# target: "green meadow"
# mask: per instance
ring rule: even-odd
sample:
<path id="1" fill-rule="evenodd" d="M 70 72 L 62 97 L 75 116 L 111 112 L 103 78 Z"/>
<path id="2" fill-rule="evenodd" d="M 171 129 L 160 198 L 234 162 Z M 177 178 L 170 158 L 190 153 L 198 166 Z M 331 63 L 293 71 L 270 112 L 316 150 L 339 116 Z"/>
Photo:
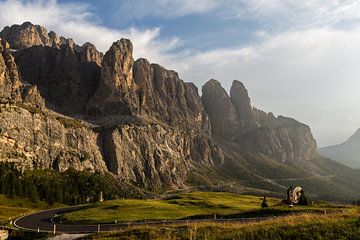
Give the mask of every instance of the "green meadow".
<path id="1" fill-rule="evenodd" d="M 250 217 L 278 215 L 282 215 L 306 211 L 309 212 L 317 212 L 330 211 L 334 210 L 334 206 L 323 204 L 318 204 L 310 206 L 299 206 L 294 209 L 282 204 L 282 200 L 274 198 L 267 198 L 268 208 L 264 209 L 261 208 L 262 197 L 258 196 L 243 195 L 221 192 L 193 192 L 191 193 L 178 194 L 164 199 L 156 199 L 138 200 L 134 199 L 114 200 L 88 205 L 85 209 L 63 215 L 60 220 L 64 223 L 83 224 L 96 224 L 120 222 L 137 221 L 165 220 L 182 219 L 227 218 Z M 335 208 L 343 208 L 343 206 L 338 206 Z"/>

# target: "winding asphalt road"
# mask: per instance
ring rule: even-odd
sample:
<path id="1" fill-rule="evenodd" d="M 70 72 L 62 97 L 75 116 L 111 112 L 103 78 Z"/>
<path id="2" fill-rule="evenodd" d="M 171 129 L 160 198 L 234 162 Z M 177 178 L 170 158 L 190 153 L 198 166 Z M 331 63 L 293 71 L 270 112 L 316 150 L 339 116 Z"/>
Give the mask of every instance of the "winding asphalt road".
<path id="1" fill-rule="evenodd" d="M 119 230 L 125 227 L 138 226 L 144 225 L 149 226 L 163 225 L 170 224 L 186 224 L 190 222 L 234 222 L 238 223 L 245 222 L 260 221 L 268 219 L 275 218 L 276 217 L 261 217 L 257 218 L 248 218 L 226 219 L 210 219 L 188 220 L 173 220 L 157 221 L 135 222 L 129 222 L 114 224 L 88 225 L 78 225 L 56 224 L 56 233 L 65 233 L 69 234 L 82 233 L 88 233 L 107 232 L 112 231 Z M 49 210 L 36 213 L 28 215 L 21 217 L 14 221 L 13 225 L 20 229 L 31 231 L 50 232 L 54 232 L 54 224 L 53 220 L 54 216 L 62 215 L 66 213 L 73 212 L 79 210 L 85 206 L 76 206 L 74 207 L 70 207 L 58 209 Z"/>

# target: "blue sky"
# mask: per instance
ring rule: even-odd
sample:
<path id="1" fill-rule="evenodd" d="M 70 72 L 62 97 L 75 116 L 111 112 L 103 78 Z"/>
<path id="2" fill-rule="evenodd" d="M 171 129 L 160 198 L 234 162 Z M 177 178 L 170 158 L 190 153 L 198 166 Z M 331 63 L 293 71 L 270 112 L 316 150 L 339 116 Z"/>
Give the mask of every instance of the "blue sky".
<path id="1" fill-rule="evenodd" d="M 228 91 L 233 79 L 242 80 L 248 88 L 253 105 L 264 110 L 295 118 L 310 125 L 320 146 L 324 146 L 342 142 L 360 127 L 360 2 L 356 0 L 224 0 L 112 0 L 108 1 L 60 0 L 0 0 L 0 27 L 26 21 L 41 25 L 66 37 L 73 37 L 77 43 L 82 44 L 87 41 L 93 42 L 101 51 L 106 51 L 113 42 L 123 37 L 130 38 L 134 45 L 134 58 L 143 57 L 177 71 L 184 80 L 195 82 L 200 90 L 203 83 L 212 78 L 218 79 Z"/>

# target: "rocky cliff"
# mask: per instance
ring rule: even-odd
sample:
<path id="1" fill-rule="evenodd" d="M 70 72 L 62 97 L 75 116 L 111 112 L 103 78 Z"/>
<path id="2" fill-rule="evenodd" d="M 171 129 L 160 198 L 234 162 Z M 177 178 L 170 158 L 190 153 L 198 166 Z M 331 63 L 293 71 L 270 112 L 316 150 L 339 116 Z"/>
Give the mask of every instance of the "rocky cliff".
<path id="1" fill-rule="evenodd" d="M 236 143 L 239 149 L 254 152 L 260 152 L 273 158 L 282 161 L 310 160 L 316 157 L 316 143 L 312 135 L 309 127 L 293 119 L 280 116 L 276 117 L 271 113 L 266 113 L 251 106 L 247 90 L 241 82 L 235 80 L 232 85 L 230 92 L 230 98 L 219 82 L 215 80 L 211 80 L 204 85 L 202 99 L 205 108 L 209 116 L 212 128 L 213 135 L 220 139 L 227 141 Z"/>
<path id="2" fill-rule="evenodd" d="M 303 160 L 310 160 L 316 155 L 316 144 L 309 127 L 294 120 L 265 113 L 252 107 L 246 88 L 240 81 L 234 81 L 229 96 L 218 81 L 212 79 L 202 87 L 203 94 L 200 98 L 196 85 L 180 80 L 178 73 L 143 59 L 134 60 L 132 55 L 133 47 L 130 40 L 124 39 L 114 42 L 110 48 L 104 55 L 96 50 L 94 45 L 87 43 L 80 48 L 71 39 L 59 38 L 53 33 L 40 26 L 25 23 L 5 28 L 0 34 L 9 44 L 2 39 L 0 63 L 0 96 L 2 100 L 0 115 L 0 159 L 6 161 L 16 161 L 29 168 L 52 168 L 62 171 L 72 167 L 79 170 L 88 169 L 111 172 L 121 178 L 148 189 L 173 189 L 186 187 L 191 176 L 211 182 L 218 179 L 208 180 L 209 176 L 218 176 L 219 180 L 228 178 L 227 173 L 239 175 L 242 170 L 240 153 L 251 152 L 257 154 L 263 154 L 280 162 Z M 236 167 L 229 169 L 230 162 Z"/>
<path id="3" fill-rule="evenodd" d="M 69 39 L 58 48 L 43 46 L 35 46 L 14 52 L 15 59 L 23 80 L 37 86 L 49 105 L 58 111 L 68 114 L 83 112 L 88 99 L 93 95 L 99 84 L 100 70 L 98 63 L 102 58 L 100 53 L 92 45 L 86 44 L 78 52 L 73 41 Z"/>
<path id="4" fill-rule="evenodd" d="M 20 97 L 20 88 L 21 84 L 18 70 L 13 57 L 9 51 L 9 44 L 4 40 L 0 38 L 0 98 L 4 101 L 19 101 Z"/>
<path id="5" fill-rule="evenodd" d="M 36 86 L 22 81 L 16 64 L 14 58 L 9 50 L 9 44 L 4 40 L 0 39 L 1 43 L 0 50 L 0 90 L 1 95 L 0 110 L 0 160 L 5 161 L 15 161 L 28 168 L 52 168 L 60 170 L 65 170 L 71 167 L 81 170 L 87 168 L 95 170 L 105 170 L 99 149 L 96 143 L 97 138 L 96 134 L 87 127 L 78 121 L 64 117 L 50 111 L 45 108 L 45 101 L 39 92 Z"/>
<path id="6" fill-rule="evenodd" d="M 10 43 L 11 48 L 16 49 L 23 49 L 28 48 L 34 46 L 46 46 L 58 48 L 61 44 L 65 42 L 65 38 L 59 37 L 52 31 L 48 33 L 47 29 L 39 25 L 34 25 L 29 22 L 25 22 L 20 25 L 13 25 L 10 27 L 5 27 L 0 33 L 0 37 L 5 39 Z"/>

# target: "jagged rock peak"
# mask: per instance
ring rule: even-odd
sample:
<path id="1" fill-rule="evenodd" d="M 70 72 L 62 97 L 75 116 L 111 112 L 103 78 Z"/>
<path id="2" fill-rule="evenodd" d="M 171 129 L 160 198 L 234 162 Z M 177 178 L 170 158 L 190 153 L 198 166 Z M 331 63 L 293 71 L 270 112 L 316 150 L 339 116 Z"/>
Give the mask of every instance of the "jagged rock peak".
<path id="1" fill-rule="evenodd" d="M 121 87 L 125 82 L 128 87 L 133 85 L 132 71 L 132 67 L 134 60 L 132 55 L 133 51 L 133 45 L 129 39 L 122 39 L 113 43 L 107 53 L 105 54 L 102 67 L 105 74 L 105 80 L 109 80 L 113 82 L 107 82 L 113 85 L 114 83 L 116 87 Z"/>
<path id="2" fill-rule="evenodd" d="M 201 99 L 206 112 L 209 116 L 210 121 L 211 125 L 212 133 L 226 140 L 233 140 L 234 136 L 234 129 L 237 129 L 237 118 L 236 111 L 233 105 L 230 100 L 229 96 L 225 90 L 221 85 L 220 82 L 214 79 L 210 79 L 202 88 L 202 94 Z"/>
<path id="3" fill-rule="evenodd" d="M 0 36 L 8 41 L 12 49 L 17 49 L 17 50 L 39 45 L 44 46 L 55 47 L 59 47 L 61 41 L 54 32 L 48 33 L 46 28 L 39 25 L 35 25 L 29 22 L 25 22 L 20 25 L 15 24 L 15 25 L 5 27 L 0 33 Z"/>
<path id="4" fill-rule="evenodd" d="M 80 57 L 81 62 L 94 62 L 99 66 L 101 66 L 102 61 L 103 57 L 103 54 L 96 49 L 95 45 L 91 44 L 93 43 L 86 42 L 81 46 Z"/>
<path id="5" fill-rule="evenodd" d="M 56 33 L 52 31 L 48 32 L 46 28 L 42 26 L 33 24 L 29 22 L 24 22 L 23 24 L 19 25 L 6 26 L 0 33 L 0 37 L 1 37 L 9 42 L 11 48 L 16 50 L 20 50 L 28 48 L 35 46 L 40 46 L 57 48 L 59 49 L 63 44 L 70 46 L 77 52 L 81 52 L 81 47 L 75 44 L 74 40 L 70 38 L 68 39 L 61 36 L 59 37 Z"/>
<path id="6" fill-rule="evenodd" d="M 203 93 L 202 98 L 203 104 L 209 116 L 211 124 L 211 129 L 214 136 L 226 141 L 230 141 L 239 146 L 241 150 L 260 152 L 280 161 L 309 160 L 316 156 L 316 143 L 312 135 L 309 127 L 293 119 L 281 116 L 275 117 L 272 113 L 268 114 L 262 111 L 252 107 L 248 93 L 244 85 L 238 81 L 234 81 L 230 91 L 231 98 L 217 80 L 211 80 L 203 86 Z"/>
<path id="7" fill-rule="evenodd" d="M 248 92 L 243 83 L 238 80 L 234 80 L 231 87 L 230 92 L 230 96 L 231 98 L 235 98 L 240 100 L 244 100 L 241 102 L 243 103 L 250 106 L 250 102 L 251 102 L 249 97 Z"/>
<path id="8" fill-rule="evenodd" d="M 133 78 L 132 68 L 134 61 L 132 54 L 133 48 L 131 41 L 127 39 L 121 39 L 120 41 L 114 42 L 110 48 L 105 54 L 102 63 L 101 75 L 98 89 L 89 101 L 87 105 L 87 111 L 90 115 L 97 116 L 102 116 L 112 114 L 123 114 L 128 115 L 137 110 L 138 102 L 135 92 L 136 88 Z"/>
<path id="9" fill-rule="evenodd" d="M 222 89 L 226 92 L 222 87 L 220 82 L 218 80 L 214 79 L 210 79 L 209 81 L 205 83 L 205 84 L 202 88 L 204 89 L 202 90 L 207 89 L 220 89 L 218 90 Z"/>
<path id="10" fill-rule="evenodd" d="M 186 83 L 179 78 L 179 74 L 173 70 L 169 70 L 158 64 L 151 64 L 145 59 L 139 59 L 134 63 L 133 70 L 133 74 L 140 106 L 140 111 L 144 114 L 150 115 L 171 125 L 179 126 L 187 128 L 188 127 L 201 129 L 208 132 L 210 128 L 206 112 L 205 112 L 199 95 L 196 87 L 191 84 Z"/>
<path id="11" fill-rule="evenodd" d="M 230 98 L 236 110 L 239 122 L 240 128 L 245 130 L 246 131 L 260 126 L 258 124 L 254 113 L 251 105 L 251 101 L 249 97 L 248 92 L 243 83 L 237 80 L 234 80 L 230 91 Z"/>

